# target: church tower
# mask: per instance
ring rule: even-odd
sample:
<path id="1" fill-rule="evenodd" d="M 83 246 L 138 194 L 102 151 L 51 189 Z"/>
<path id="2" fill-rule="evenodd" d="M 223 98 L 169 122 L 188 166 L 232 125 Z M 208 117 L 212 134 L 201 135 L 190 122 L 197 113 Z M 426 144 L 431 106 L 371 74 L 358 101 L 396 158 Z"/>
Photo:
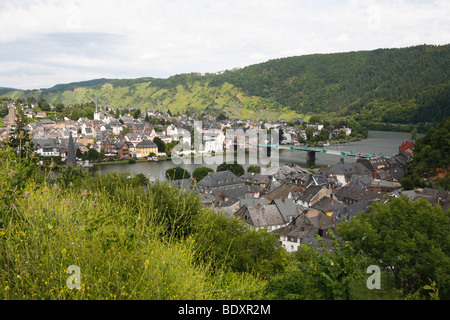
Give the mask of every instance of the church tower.
<path id="1" fill-rule="evenodd" d="M 15 106 L 12 104 L 11 103 L 8 107 L 8 125 L 14 125 L 15 121 L 16 121 Z"/>
<path id="2" fill-rule="evenodd" d="M 101 120 L 101 115 L 99 111 L 98 110 L 98 98 L 96 101 L 94 116 L 94 120 Z"/>

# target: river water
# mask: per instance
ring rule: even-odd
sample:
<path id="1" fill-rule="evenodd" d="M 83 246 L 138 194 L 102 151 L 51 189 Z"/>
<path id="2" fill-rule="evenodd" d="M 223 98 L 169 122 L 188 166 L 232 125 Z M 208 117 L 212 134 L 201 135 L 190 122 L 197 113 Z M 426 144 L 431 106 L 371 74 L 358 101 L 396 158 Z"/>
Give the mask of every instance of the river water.
<path id="1" fill-rule="evenodd" d="M 368 131 L 368 138 L 363 140 L 340 145 L 330 145 L 327 149 L 341 150 L 368 153 L 383 154 L 387 156 L 391 156 L 397 153 L 400 145 L 405 141 L 411 139 L 411 134 L 402 132 Z M 147 178 L 154 179 L 165 180 L 164 175 L 165 171 L 178 165 L 170 160 L 166 161 L 150 162 L 138 162 L 134 164 L 108 164 L 95 166 L 95 172 L 102 174 L 106 174 L 116 172 L 126 172 L 132 175 L 143 173 Z M 284 150 L 279 150 L 279 164 L 296 164 L 305 168 L 310 168 L 313 164 L 306 161 L 306 151 Z M 316 153 L 315 167 L 333 165 L 340 161 L 341 156 L 320 153 Z M 186 169 L 191 173 L 198 167 L 208 167 L 216 170 L 219 163 L 208 164 L 204 163 L 198 164 L 194 164 L 194 160 L 190 160 L 190 164 L 183 163 L 179 165 Z M 347 156 L 343 160 L 349 162 L 355 162 L 356 158 Z M 257 162 L 261 167 L 263 173 L 271 169 Z M 251 164 L 248 159 L 242 164 L 245 169 Z M 212 158 L 208 159 L 211 163 Z"/>

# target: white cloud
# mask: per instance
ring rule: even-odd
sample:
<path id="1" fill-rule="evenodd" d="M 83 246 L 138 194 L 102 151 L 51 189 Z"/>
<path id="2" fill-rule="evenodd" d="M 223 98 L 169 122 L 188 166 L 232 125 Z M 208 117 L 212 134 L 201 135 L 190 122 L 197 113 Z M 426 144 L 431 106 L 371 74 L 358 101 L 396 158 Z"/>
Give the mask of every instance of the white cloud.
<path id="1" fill-rule="evenodd" d="M 30 88 L 38 83 L 38 87 L 50 86 L 65 81 L 87 80 L 87 76 L 105 77 L 109 75 L 119 78 L 143 76 L 165 77 L 182 72 L 211 72 L 263 62 L 269 59 L 295 55 L 377 49 L 381 47 L 402 47 L 426 43 L 433 44 L 450 43 L 450 2 L 445 0 L 426 1 L 350 0 L 331 1 L 265 0 L 133 0 L 80 0 L 76 1 L 54 0 L 18 0 L 0 4 L 0 66 L 21 63 L 35 66 L 34 70 L 46 71 L 40 83 L 37 75 L 28 76 L 24 68 L 16 69 L 22 76 L 10 77 L 14 70 L 8 67 L 9 72 L 0 72 L 0 86 Z"/>

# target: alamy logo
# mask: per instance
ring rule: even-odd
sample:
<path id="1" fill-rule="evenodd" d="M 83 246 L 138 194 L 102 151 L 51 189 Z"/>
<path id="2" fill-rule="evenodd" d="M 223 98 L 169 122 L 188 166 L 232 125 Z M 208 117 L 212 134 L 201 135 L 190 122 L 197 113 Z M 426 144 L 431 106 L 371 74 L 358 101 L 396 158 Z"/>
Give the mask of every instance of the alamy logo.
<path id="1" fill-rule="evenodd" d="M 80 289 L 81 287 L 81 272 L 79 267 L 75 265 L 72 265 L 67 268 L 67 273 L 72 275 L 68 278 L 66 283 L 68 288 L 71 289 Z"/>
<path id="2" fill-rule="evenodd" d="M 202 123 L 199 121 L 194 121 L 193 138 L 192 133 L 185 130 L 180 130 L 176 134 L 172 134 L 172 139 L 180 142 L 172 149 L 172 162 L 177 165 L 184 164 L 211 164 L 233 163 L 257 165 L 255 164 L 278 166 L 279 162 L 279 134 L 277 130 L 272 130 L 269 134 L 266 129 L 254 130 L 256 129 L 227 129 L 225 134 L 214 132 L 203 132 Z"/>
<path id="3" fill-rule="evenodd" d="M 379 267 L 375 265 L 372 265 L 368 267 L 366 273 L 371 274 L 372 274 L 367 280 L 366 284 L 368 289 L 370 290 L 377 289 L 381 289 L 381 272 Z"/>

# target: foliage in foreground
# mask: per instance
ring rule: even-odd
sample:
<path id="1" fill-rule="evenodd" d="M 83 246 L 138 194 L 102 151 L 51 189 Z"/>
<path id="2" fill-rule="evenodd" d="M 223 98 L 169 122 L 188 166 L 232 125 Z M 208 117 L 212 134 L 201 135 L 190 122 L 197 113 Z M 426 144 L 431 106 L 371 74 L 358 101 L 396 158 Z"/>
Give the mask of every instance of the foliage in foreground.
<path id="1" fill-rule="evenodd" d="M 353 248 L 374 260 L 378 266 L 384 270 L 388 270 L 393 277 L 393 284 L 407 294 L 414 294 L 418 292 L 423 295 L 422 287 L 433 281 L 440 289 L 439 294 L 442 299 L 450 299 L 450 213 L 443 211 L 439 205 L 431 206 L 424 198 L 412 202 L 404 195 L 398 198 L 389 199 L 388 203 L 375 203 L 367 214 L 360 215 L 346 223 L 341 224 L 338 229 L 341 237 L 352 244 Z"/>
<path id="2" fill-rule="evenodd" d="M 158 185 L 151 188 L 136 187 L 119 174 L 97 178 L 86 177 L 75 181 L 66 188 L 48 173 L 38 173 L 27 178 L 20 193 L 13 183 L 14 173 L 20 165 L 12 154 L 2 154 L 2 161 L 5 165 L 0 169 L 1 193 L 9 195 L 1 202 L 0 251 L 0 299 L 247 299 L 260 298 L 264 284 L 251 274 L 230 272 L 220 267 L 213 269 L 208 262 L 200 259 L 195 240 L 189 232 L 194 215 L 200 214 L 196 199 L 181 194 L 167 185 Z M 66 282 L 71 275 L 66 272 L 71 264 L 80 267 L 81 289 L 69 289 Z M 179 218 L 185 212 L 191 214 L 190 218 Z"/>
<path id="3" fill-rule="evenodd" d="M 69 166 L 57 175 L 39 168 L 28 158 L 19 160 L 12 152 L 1 152 L 0 187 L 0 299 L 281 299 L 448 299 L 449 267 L 449 214 L 423 201 L 410 202 L 407 198 L 392 199 L 387 203 L 372 206 L 372 211 L 340 224 L 339 237 L 331 242 L 332 250 L 318 237 L 321 250 L 304 244 L 293 256 L 277 245 L 277 237 L 264 230 L 252 230 L 244 223 L 203 207 L 196 194 L 182 191 L 176 187 L 161 183 L 150 184 L 138 176 L 128 179 L 126 174 L 115 173 L 104 176 L 92 176 Z M 366 270 L 372 264 L 381 268 L 381 290 L 368 290 L 366 282 L 369 276 Z M 66 270 L 73 265 L 80 267 L 81 289 L 69 289 L 66 282 L 71 275 Z"/>

